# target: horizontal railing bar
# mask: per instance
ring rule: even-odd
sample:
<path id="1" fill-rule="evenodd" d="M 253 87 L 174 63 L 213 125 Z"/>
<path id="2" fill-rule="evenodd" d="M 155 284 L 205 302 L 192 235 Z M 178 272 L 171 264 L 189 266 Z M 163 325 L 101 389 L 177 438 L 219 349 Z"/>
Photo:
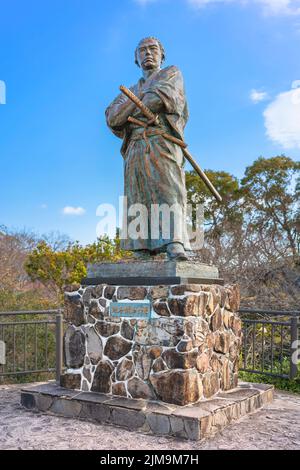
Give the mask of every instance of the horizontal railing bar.
<path id="1" fill-rule="evenodd" d="M 0 372 L 0 377 L 4 376 L 17 375 L 23 375 L 40 373 L 53 372 L 57 369 L 53 368 L 47 368 L 49 369 L 31 370 L 11 372 L 6 372 L 4 373 Z"/>
<path id="2" fill-rule="evenodd" d="M 240 309 L 239 309 L 238 313 L 261 314 L 266 314 L 272 316 L 272 315 L 277 316 L 300 316 L 300 311 L 280 311 L 270 310 L 250 309 L 242 308 Z"/>
<path id="3" fill-rule="evenodd" d="M 11 316 L 20 315 L 40 315 L 57 314 L 62 313 L 62 310 L 64 309 L 53 309 L 51 310 L 40 310 L 30 311 L 32 310 L 26 311 L 14 311 L 0 312 L 0 316 L 8 316 L 13 315 Z"/>
<path id="4" fill-rule="evenodd" d="M 6 323 L 0 322 L 0 326 L 14 326 L 23 325 L 27 325 L 32 324 L 30 325 L 41 324 L 54 324 L 56 323 L 55 320 L 27 320 L 27 321 L 9 322 L 4 322 Z"/>
<path id="5" fill-rule="evenodd" d="M 242 322 L 246 324 L 264 324 L 271 325 L 286 326 L 290 326 L 290 321 L 284 322 L 275 321 L 261 320 L 243 319 L 242 318 Z"/>
<path id="6" fill-rule="evenodd" d="M 238 370 L 245 372 L 257 374 L 264 375 L 281 378 L 288 379 L 289 379 L 289 375 L 285 374 L 279 374 L 267 372 L 265 371 L 241 368 Z"/>

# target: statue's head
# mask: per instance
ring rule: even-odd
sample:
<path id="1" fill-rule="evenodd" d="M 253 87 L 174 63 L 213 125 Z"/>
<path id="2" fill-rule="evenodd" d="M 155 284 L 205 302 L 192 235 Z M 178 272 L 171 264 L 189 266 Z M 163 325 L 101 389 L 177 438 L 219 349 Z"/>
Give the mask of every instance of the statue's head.
<path id="1" fill-rule="evenodd" d="M 160 68 L 165 59 L 165 54 L 164 47 L 158 39 L 154 37 L 148 37 L 141 40 L 136 49 L 135 54 L 135 63 L 144 70 L 148 70 Z"/>

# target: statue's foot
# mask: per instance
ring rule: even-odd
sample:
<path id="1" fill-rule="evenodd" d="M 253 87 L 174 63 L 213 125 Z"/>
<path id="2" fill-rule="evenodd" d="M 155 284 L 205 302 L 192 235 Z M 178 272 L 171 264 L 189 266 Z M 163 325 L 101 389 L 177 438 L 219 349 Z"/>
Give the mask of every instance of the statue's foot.
<path id="1" fill-rule="evenodd" d="M 146 250 L 138 250 L 133 253 L 133 257 L 136 259 L 143 260 L 149 259 L 151 255 L 150 251 L 145 249 Z"/>
<path id="2" fill-rule="evenodd" d="M 174 242 L 176 243 L 171 243 L 167 245 L 167 252 L 169 260 L 183 261 L 187 261 L 188 259 L 184 248 L 182 244 L 178 242 Z"/>

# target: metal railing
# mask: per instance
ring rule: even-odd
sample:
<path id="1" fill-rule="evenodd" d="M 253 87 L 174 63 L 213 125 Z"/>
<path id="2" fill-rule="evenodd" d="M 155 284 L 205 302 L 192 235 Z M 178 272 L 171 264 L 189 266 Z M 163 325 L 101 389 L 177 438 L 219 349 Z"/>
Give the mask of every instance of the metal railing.
<path id="1" fill-rule="evenodd" d="M 3 346 L 2 350 L 5 357 L 0 358 L 0 377 L 16 376 L 55 372 L 57 381 L 59 381 L 63 366 L 63 316 L 61 308 L 56 310 L 24 311 L 18 311 L 0 312 L 0 340 Z M 44 320 L 44 316 L 49 317 Z"/>
<path id="2" fill-rule="evenodd" d="M 277 311 L 254 309 L 240 309 L 239 313 L 241 317 L 243 326 L 242 366 L 240 370 L 250 373 L 266 375 L 288 379 L 296 378 L 298 371 L 297 361 L 293 360 L 297 356 L 298 344 L 298 332 L 300 311 Z"/>
<path id="3" fill-rule="evenodd" d="M 64 323 L 62 309 L 55 310 L 27 311 L 0 312 L 0 342 L 6 345 L 5 363 L 1 365 L 1 353 L 0 356 L 0 377 L 45 373 L 55 373 L 58 383 L 63 370 L 63 335 Z M 240 370 L 249 373 L 267 375 L 288 379 L 292 379 L 296 377 L 298 369 L 293 357 L 297 355 L 300 311 L 275 311 L 255 309 L 239 309 L 243 325 L 242 364 Z"/>

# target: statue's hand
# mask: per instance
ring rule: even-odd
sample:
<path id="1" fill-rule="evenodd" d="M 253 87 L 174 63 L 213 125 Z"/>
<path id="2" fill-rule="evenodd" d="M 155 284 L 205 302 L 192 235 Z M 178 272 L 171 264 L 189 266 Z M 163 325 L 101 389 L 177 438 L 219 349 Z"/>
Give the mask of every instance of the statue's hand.
<path id="1" fill-rule="evenodd" d="M 143 89 L 141 90 L 140 91 L 138 95 L 138 98 L 142 101 L 145 95 L 145 91 Z"/>

